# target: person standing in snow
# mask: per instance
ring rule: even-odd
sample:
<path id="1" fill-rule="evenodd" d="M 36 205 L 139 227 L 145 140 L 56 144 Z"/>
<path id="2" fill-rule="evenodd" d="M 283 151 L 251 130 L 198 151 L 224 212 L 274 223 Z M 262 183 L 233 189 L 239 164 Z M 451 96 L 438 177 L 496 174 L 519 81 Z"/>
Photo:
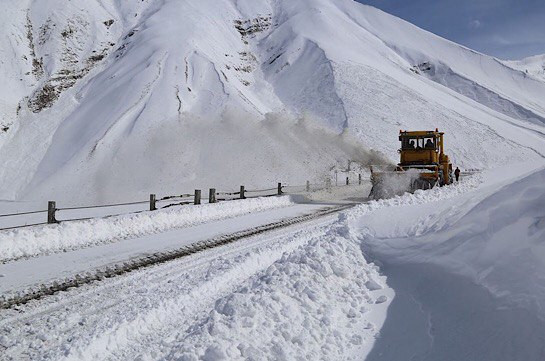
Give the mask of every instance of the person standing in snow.
<path id="1" fill-rule="evenodd" d="M 460 169 L 457 167 L 454 173 L 455 174 L 456 182 L 460 181 L 459 180 L 460 173 Z"/>

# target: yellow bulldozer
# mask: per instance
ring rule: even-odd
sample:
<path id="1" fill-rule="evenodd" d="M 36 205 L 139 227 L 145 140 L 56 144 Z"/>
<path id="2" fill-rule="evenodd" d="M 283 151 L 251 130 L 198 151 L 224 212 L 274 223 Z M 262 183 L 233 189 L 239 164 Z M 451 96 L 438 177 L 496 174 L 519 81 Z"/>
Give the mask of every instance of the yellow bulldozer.
<path id="1" fill-rule="evenodd" d="M 444 151 L 444 132 L 434 131 L 400 131 L 398 139 L 401 143 L 400 154 L 400 161 L 397 166 L 378 171 L 371 166 L 371 176 L 372 188 L 369 197 L 375 199 L 388 198 L 408 192 L 413 192 L 419 189 L 430 189 L 436 186 L 452 184 L 452 165 Z"/>

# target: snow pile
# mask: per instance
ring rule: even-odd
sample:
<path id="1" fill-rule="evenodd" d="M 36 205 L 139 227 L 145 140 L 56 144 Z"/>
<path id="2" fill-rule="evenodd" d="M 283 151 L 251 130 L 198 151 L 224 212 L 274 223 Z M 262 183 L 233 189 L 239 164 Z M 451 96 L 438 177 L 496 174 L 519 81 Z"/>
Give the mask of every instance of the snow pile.
<path id="1" fill-rule="evenodd" d="M 189 206 L 173 207 L 165 210 L 81 221 L 66 222 L 54 225 L 40 226 L 24 229 L 0 232 L 0 261 L 6 261 L 27 256 L 33 256 L 116 241 L 122 239 L 139 237 L 144 235 L 163 232 L 171 229 L 196 225 L 202 223 L 275 208 L 286 207 L 294 204 L 288 195 L 281 197 L 271 197 L 240 200 L 195 206 Z"/>
<path id="2" fill-rule="evenodd" d="M 369 312 L 379 314 L 387 308 L 389 291 L 383 289 L 385 278 L 379 275 L 377 267 L 365 260 L 358 241 L 347 229 L 346 215 L 341 214 L 338 221 L 319 237 L 312 237 L 309 242 L 289 254 L 285 254 L 263 272 L 245 282 L 233 293 L 216 301 L 214 308 L 206 318 L 186 332 L 181 333 L 173 340 L 165 341 L 166 346 L 172 350 L 161 358 L 165 360 L 177 359 L 186 360 L 292 360 L 301 358 L 324 359 L 338 359 L 366 353 L 380 327 L 380 317 L 376 316 L 378 325 L 370 321 Z"/>
<path id="3" fill-rule="evenodd" d="M 401 195 L 409 191 L 413 188 L 414 181 L 420 178 L 418 170 L 414 169 L 410 169 L 403 172 L 395 172 L 391 170 L 384 173 L 380 171 L 372 176 L 375 183 L 372 192 L 370 196 L 374 199 L 385 199 L 393 197 L 397 195 Z M 428 184 L 428 189 L 432 186 Z"/>
<path id="4" fill-rule="evenodd" d="M 414 206 L 427 204 L 455 198 L 467 193 L 481 185 L 482 181 L 482 176 L 478 173 L 447 186 L 439 187 L 435 187 L 429 190 L 417 190 L 413 193 L 405 193 L 391 198 L 375 200 L 357 206 L 349 212 L 348 217 L 354 219 L 364 216 L 378 209 L 402 207 L 403 206 Z"/>

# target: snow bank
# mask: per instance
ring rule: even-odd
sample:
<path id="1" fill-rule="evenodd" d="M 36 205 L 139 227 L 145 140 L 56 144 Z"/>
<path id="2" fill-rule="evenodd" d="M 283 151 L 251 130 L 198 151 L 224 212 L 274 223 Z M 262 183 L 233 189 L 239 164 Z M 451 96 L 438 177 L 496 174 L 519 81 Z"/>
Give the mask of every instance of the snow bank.
<path id="1" fill-rule="evenodd" d="M 485 183 L 466 193 L 456 194 L 456 187 L 438 189 L 436 196 L 444 201 L 424 204 L 424 197 L 414 201 L 409 195 L 385 202 L 398 202 L 402 207 L 380 210 L 372 214 L 363 206 L 354 212 L 351 227 L 354 232 L 358 232 L 366 252 L 376 262 L 380 264 L 388 279 L 388 285 L 396 291 L 396 297 L 392 302 L 379 340 L 370 354 L 369 360 L 403 359 L 406 354 L 420 355 L 422 360 L 457 359 L 462 353 L 464 359 L 487 360 L 539 360 L 545 356 L 543 346 L 545 330 L 545 205 L 545 169 L 504 186 L 501 180 L 494 184 L 485 176 Z M 516 172 L 502 170 L 517 179 Z"/>
<path id="2" fill-rule="evenodd" d="M 449 229 L 417 241 L 420 244 L 427 244 L 422 250 L 428 261 L 442 265 L 452 271 L 471 277 L 474 281 L 488 289 L 493 295 L 515 305 L 530 309 L 545 320 L 545 240 L 545 171 L 541 171 L 507 186 L 481 202 Z"/>
<path id="3" fill-rule="evenodd" d="M 359 218 L 378 209 L 404 206 L 419 205 L 451 199 L 466 193 L 478 187 L 482 182 L 482 175 L 475 174 L 450 185 L 442 187 L 436 187 L 430 190 L 418 190 L 413 193 L 407 193 L 386 199 L 375 200 L 358 206 L 351 211 L 348 216 L 351 219 Z"/>
<path id="4" fill-rule="evenodd" d="M 293 204 L 289 196 L 241 200 L 196 206 L 174 207 L 169 209 L 107 218 L 101 218 L 82 221 L 66 222 L 58 224 L 4 232 L 0 232 L 0 261 L 6 261 L 27 256 L 33 256 L 115 241 L 120 239 L 136 237 L 154 233 L 159 233 L 175 228 L 185 227 L 202 223 L 270 209 L 289 206 Z"/>
<path id="5" fill-rule="evenodd" d="M 545 317 L 545 284 L 541 285 L 539 274 L 545 270 L 545 190 L 542 186 L 545 182 L 545 169 L 498 189 L 489 196 L 480 196 L 484 189 L 474 192 L 482 180 L 482 175 L 476 175 L 458 184 L 425 192 L 419 191 L 392 199 L 379 201 L 360 206 L 350 215 L 362 233 L 380 240 L 380 249 L 404 260 L 418 258 L 420 262 L 429 262 L 446 267 L 451 271 L 468 276 L 500 297 L 530 300 Z M 428 233 L 411 234 L 411 229 L 398 214 L 388 220 L 389 227 L 399 227 L 394 237 L 385 232 L 384 225 L 376 222 L 372 217 L 384 215 L 377 213 L 368 218 L 361 218 L 379 206 L 378 202 L 388 206 L 408 206 L 402 209 L 406 217 L 412 222 L 427 213 L 428 228 L 433 229 L 434 224 L 443 223 L 447 225 Z M 451 199 L 432 208 L 416 207 L 428 202 Z M 455 221 L 446 222 L 446 217 L 455 217 Z M 461 214 L 455 215 L 448 209 L 453 209 Z M 512 280 L 517 282 L 504 282 L 508 279 Z"/>
<path id="6" fill-rule="evenodd" d="M 348 231 L 345 214 L 341 214 L 338 221 L 327 228 L 325 234 L 311 238 L 309 242 L 290 253 L 285 254 L 263 272 L 242 283 L 236 291 L 216 301 L 208 316 L 187 331 L 179 334 L 176 339 L 164 343 L 172 350 L 161 359 L 200 360 L 258 360 L 337 359 L 356 354 L 360 356 L 370 347 L 381 323 L 379 314 L 384 315 L 392 291 L 384 288 L 384 277 L 379 275 L 377 267 L 366 261 L 356 237 Z M 369 320 L 376 319 L 376 324 Z"/>

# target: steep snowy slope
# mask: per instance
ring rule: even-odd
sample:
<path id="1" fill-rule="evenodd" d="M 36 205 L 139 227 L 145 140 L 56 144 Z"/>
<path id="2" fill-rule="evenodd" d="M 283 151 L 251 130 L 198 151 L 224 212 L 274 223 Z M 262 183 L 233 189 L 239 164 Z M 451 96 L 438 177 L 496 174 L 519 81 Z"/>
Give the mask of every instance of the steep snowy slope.
<path id="1" fill-rule="evenodd" d="M 523 71 L 515 71 L 496 58 L 484 55 L 443 39 L 431 33 L 422 30 L 409 23 L 396 19 L 387 14 L 375 9 L 367 9 L 364 16 L 354 16 L 356 21 L 379 38 L 406 62 L 416 74 L 422 74 L 437 82 L 450 88 L 459 93 L 510 116 L 543 125 L 545 121 L 545 104 L 543 100 L 545 95 L 545 87 L 543 83 L 532 78 L 529 79 Z"/>
<path id="2" fill-rule="evenodd" d="M 9 198 L 101 198 L 125 198 L 147 193 L 212 185 L 220 187 L 241 183 L 260 185 L 281 180 L 291 182 L 320 179 L 328 168 L 351 158 L 367 162 L 376 162 L 365 148 L 376 149 L 395 161 L 397 146 L 396 132 L 400 129 L 431 129 L 438 127 L 448 132 L 448 150 L 458 164 L 467 167 L 492 167 L 544 156 L 545 84 L 490 58 L 435 36 L 376 9 L 347 0 L 205 0 L 201 1 L 149 0 L 130 2 L 118 0 L 44 0 L 12 2 L 1 15 L 1 41 L 0 136 L 0 197 Z"/>

